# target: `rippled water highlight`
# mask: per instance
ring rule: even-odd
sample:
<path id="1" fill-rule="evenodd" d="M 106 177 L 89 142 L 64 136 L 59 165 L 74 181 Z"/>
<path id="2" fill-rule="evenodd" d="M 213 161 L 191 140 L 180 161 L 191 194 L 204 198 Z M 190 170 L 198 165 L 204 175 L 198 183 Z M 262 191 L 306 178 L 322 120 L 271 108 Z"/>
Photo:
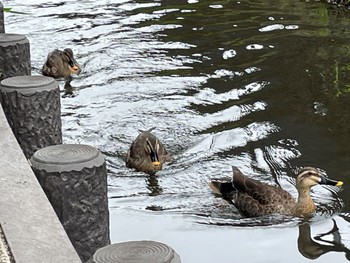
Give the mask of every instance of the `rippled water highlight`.
<path id="1" fill-rule="evenodd" d="M 320 186 L 315 187 L 312 196 L 319 207 L 317 215 L 307 223 L 314 233 L 324 233 L 332 229 L 334 216 L 343 239 L 342 243 L 334 241 L 327 250 L 342 252 L 318 255 L 318 262 L 343 262 L 350 240 L 346 233 L 348 221 L 337 214 L 349 211 L 350 200 L 347 194 L 349 153 L 349 47 L 350 29 L 347 16 L 327 4 L 311 1 L 276 1 L 272 4 L 266 1 L 130 1 L 30 1 L 3 1 L 4 5 L 31 14 L 27 16 L 6 14 L 6 32 L 26 34 L 31 44 L 33 74 L 39 74 L 47 53 L 56 48 L 71 47 L 83 69 L 82 73 L 74 78 L 69 89 L 65 89 L 61 80 L 64 139 L 65 143 L 84 143 L 97 147 L 106 155 L 108 166 L 112 241 L 116 242 L 137 239 L 155 239 L 169 244 L 178 252 L 184 262 L 282 262 L 304 262 L 311 254 L 297 247 L 300 219 L 273 217 L 250 219 L 243 218 L 234 207 L 213 195 L 207 185 L 212 177 L 231 177 L 231 165 L 237 166 L 245 173 L 271 185 L 278 182 L 296 197 L 296 192 L 292 177 L 297 168 L 308 165 L 316 166 L 332 178 L 345 181 L 343 191 L 339 192 Z M 174 158 L 155 178 L 125 167 L 124 157 L 128 148 L 139 132 L 157 126 L 154 132 L 164 143 Z"/>

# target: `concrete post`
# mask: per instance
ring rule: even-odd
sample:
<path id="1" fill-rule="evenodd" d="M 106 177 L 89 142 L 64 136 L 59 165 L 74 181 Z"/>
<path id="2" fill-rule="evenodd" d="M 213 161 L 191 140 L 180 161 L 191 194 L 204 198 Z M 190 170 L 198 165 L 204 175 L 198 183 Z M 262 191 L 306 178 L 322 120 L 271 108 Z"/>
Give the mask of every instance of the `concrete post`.
<path id="1" fill-rule="evenodd" d="M 61 145 L 49 146 L 39 150 L 30 159 L 33 170 L 67 233 L 72 243 L 83 262 L 85 262 L 90 259 L 96 250 L 110 244 L 109 227 L 109 216 L 107 192 L 107 175 L 105 159 L 103 155 L 95 148 L 87 145 L 73 144 L 63 144 Z"/>
<path id="2" fill-rule="evenodd" d="M 36 76 L 15 76 L 17 77 L 8 78 L 0 82 L 0 100 L 4 110 L 5 114 L 14 134 L 16 137 L 25 155 L 28 159 L 33 155 L 35 151 L 46 146 L 62 143 L 62 131 L 59 86 L 57 82 L 52 77 Z"/>
<path id="3" fill-rule="evenodd" d="M 2 3 L 0 1 L 0 33 L 5 33 L 4 17 L 4 12 Z"/>
<path id="4" fill-rule="evenodd" d="M 14 76 L 29 75 L 31 74 L 30 47 L 29 42 L 26 36 L 17 34 L 10 34 L 0 33 L 0 81 L 6 78 Z"/>
<path id="5" fill-rule="evenodd" d="M 131 241 L 129 242 L 125 242 L 113 244 L 99 249 L 94 255 L 91 262 L 94 263 L 134 263 L 138 262 L 143 263 L 181 263 L 180 257 L 172 248 L 162 243 L 153 241 Z"/>

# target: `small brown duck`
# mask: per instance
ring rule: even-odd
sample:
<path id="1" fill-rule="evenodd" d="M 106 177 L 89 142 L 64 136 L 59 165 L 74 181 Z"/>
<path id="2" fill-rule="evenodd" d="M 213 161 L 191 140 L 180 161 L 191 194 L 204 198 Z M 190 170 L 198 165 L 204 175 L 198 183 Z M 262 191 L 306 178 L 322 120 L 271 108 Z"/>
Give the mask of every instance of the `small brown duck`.
<path id="1" fill-rule="evenodd" d="M 163 145 L 157 137 L 150 132 L 156 128 L 154 127 L 146 131 L 142 131 L 138 136 L 132 143 L 130 148 L 127 153 L 126 158 L 126 163 L 127 167 L 133 167 L 138 171 L 142 171 L 149 174 L 155 174 L 157 171 L 162 170 L 164 162 L 170 161 L 171 157 Z"/>
<path id="2" fill-rule="evenodd" d="M 320 174 L 316 168 L 310 167 L 306 167 L 300 170 L 296 179 L 296 187 L 298 191 L 298 199 L 296 200 L 292 197 L 290 193 L 279 187 L 266 184 L 245 176 L 238 168 L 233 166 L 233 177 L 231 182 L 222 182 L 214 180 L 209 183 L 210 188 L 212 189 L 214 193 L 222 195 L 223 198 L 235 205 L 238 210 L 244 215 L 250 217 L 254 217 L 272 214 L 279 214 L 293 216 L 310 216 L 315 212 L 316 207 L 310 195 L 310 188 L 318 184 L 324 184 L 336 186 L 340 186 L 344 183 L 341 181 L 335 181 L 327 178 Z"/>
<path id="3" fill-rule="evenodd" d="M 42 68 L 42 73 L 43 75 L 52 77 L 56 78 L 65 77 L 63 78 L 68 77 L 72 74 L 79 74 L 81 70 L 80 66 L 75 59 L 73 55 L 73 51 L 69 48 L 67 48 L 62 51 L 57 49 L 49 53 L 45 62 Z"/>

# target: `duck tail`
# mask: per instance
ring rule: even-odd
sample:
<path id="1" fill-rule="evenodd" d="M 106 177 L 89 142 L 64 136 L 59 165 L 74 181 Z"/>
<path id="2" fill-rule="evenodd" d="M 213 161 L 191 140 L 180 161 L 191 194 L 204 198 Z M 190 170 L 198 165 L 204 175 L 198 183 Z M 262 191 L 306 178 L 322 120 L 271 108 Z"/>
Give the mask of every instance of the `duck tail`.
<path id="1" fill-rule="evenodd" d="M 156 126 L 154 127 L 153 127 L 147 130 L 140 130 L 142 129 L 137 130 L 141 133 L 144 132 L 152 132 L 155 128 L 156 130 Z"/>
<path id="2" fill-rule="evenodd" d="M 213 192 L 214 193 L 220 195 L 222 195 L 221 191 L 220 188 L 221 190 L 221 185 L 222 183 L 218 181 L 211 181 L 210 183 L 209 181 L 209 186 Z"/>
<path id="3" fill-rule="evenodd" d="M 224 199 L 232 203 L 232 198 L 235 192 L 236 192 L 232 184 L 232 182 L 222 182 L 214 180 L 209 183 L 209 186 L 215 194 L 221 195 L 223 199 Z"/>

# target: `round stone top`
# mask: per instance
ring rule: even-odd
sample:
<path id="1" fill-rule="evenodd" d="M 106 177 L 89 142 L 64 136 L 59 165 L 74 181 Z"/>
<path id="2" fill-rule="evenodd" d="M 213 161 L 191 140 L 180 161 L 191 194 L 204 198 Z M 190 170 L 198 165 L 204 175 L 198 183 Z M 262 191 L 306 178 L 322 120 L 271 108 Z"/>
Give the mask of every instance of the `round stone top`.
<path id="1" fill-rule="evenodd" d="M 88 145 L 78 144 L 62 144 L 58 145 L 54 145 L 50 146 L 40 149 L 34 153 L 30 160 L 33 168 L 40 170 L 44 170 L 48 172 L 60 172 L 76 170 L 74 171 L 80 171 L 85 168 L 99 167 L 103 165 L 105 161 L 104 157 L 99 150 L 93 147 Z"/>
<path id="2" fill-rule="evenodd" d="M 28 41 L 25 35 L 18 34 L 0 33 L 0 45 L 3 46 L 8 45 L 12 45 L 18 43 L 24 42 L 28 42 Z"/>
<path id="3" fill-rule="evenodd" d="M 1 81 L 0 84 L 0 90 L 3 92 L 11 92 L 16 91 L 23 94 L 31 94 L 37 92 L 46 91 L 50 91 L 54 89 L 58 89 L 59 88 L 58 84 L 54 78 L 45 76 L 29 76 L 25 75 L 27 76 L 18 76 L 7 78 Z"/>
<path id="4" fill-rule="evenodd" d="M 173 249 L 166 245 L 162 243 L 153 241 L 131 241 L 129 242 L 117 243 L 98 249 L 93 256 L 93 262 L 96 263 L 158 263 L 181 263 L 180 258 Z"/>

